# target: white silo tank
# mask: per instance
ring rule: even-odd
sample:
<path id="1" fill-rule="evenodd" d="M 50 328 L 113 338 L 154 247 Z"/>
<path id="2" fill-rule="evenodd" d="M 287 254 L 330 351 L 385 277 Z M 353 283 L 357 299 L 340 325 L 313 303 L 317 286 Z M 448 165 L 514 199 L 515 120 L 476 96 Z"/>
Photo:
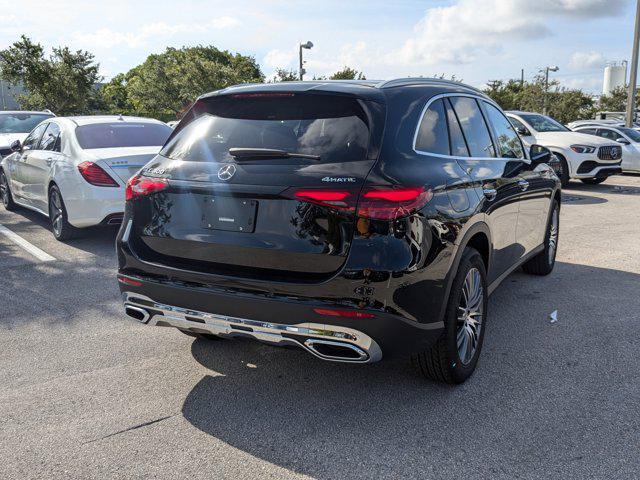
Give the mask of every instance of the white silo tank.
<path id="1" fill-rule="evenodd" d="M 627 61 L 623 62 L 615 62 L 607 64 L 604 70 L 603 91 L 603 95 L 610 95 L 617 87 L 626 87 L 626 77 Z"/>

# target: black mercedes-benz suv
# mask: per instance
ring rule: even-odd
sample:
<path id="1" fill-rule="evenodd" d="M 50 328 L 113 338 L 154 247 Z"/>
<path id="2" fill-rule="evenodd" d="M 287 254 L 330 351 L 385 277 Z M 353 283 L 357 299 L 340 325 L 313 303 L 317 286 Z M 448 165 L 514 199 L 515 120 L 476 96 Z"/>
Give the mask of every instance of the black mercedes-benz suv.
<path id="1" fill-rule="evenodd" d="M 127 186 L 125 217 L 117 239 L 120 289 L 127 315 L 145 324 L 175 327 L 188 334 L 212 338 L 244 336 L 277 345 L 296 345 L 324 360 L 365 363 L 407 353 L 425 376 L 452 384 L 464 381 L 476 367 L 486 329 L 488 296 L 510 272 L 522 265 L 527 273 L 546 275 L 553 269 L 558 238 L 560 198 L 559 180 L 548 164 L 552 158 L 549 150 L 534 145 L 528 152 L 499 107 L 480 91 L 459 83 L 429 79 L 401 79 L 389 81 L 315 81 L 232 86 L 200 97 L 174 131 L 162 150 Z"/>

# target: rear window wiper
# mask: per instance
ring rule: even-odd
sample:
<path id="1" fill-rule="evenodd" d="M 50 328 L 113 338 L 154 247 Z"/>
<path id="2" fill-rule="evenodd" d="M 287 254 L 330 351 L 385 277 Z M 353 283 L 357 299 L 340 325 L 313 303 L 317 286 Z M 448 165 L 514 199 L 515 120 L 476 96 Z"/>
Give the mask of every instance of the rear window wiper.
<path id="1" fill-rule="evenodd" d="M 288 152 L 283 150 L 263 148 L 230 148 L 228 152 L 232 156 L 237 159 L 264 159 L 297 157 L 315 160 L 320 160 L 321 156 L 294 152 Z"/>

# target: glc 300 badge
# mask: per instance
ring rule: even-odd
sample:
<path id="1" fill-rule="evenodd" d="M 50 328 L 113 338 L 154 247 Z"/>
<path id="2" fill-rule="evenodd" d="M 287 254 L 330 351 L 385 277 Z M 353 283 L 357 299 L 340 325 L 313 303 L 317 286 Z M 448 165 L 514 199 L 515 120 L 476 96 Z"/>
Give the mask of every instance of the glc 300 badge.
<path id="1" fill-rule="evenodd" d="M 231 179 L 235 173 L 236 169 L 235 165 L 231 164 L 227 164 L 227 165 L 222 166 L 218 171 L 217 175 L 220 180 L 227 181 Z"/>

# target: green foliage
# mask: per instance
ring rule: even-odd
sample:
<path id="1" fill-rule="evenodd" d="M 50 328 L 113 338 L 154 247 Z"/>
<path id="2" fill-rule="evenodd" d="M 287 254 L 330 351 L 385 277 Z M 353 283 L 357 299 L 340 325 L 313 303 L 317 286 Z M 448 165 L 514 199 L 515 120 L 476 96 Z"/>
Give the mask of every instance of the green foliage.
<path id="1" fill-rule="evenodd" d="M 96 102 L 94 86 L 100 79 L 99 66 L 91 53 L 79 50 L 74 52 L 67 47 L 53 48 L 53 54 L 46 59 L 43 47 L 39 44 L 34 43 L 24 35 L 19 40 L 5 50 L 0 51 L 0 77 L 7 82 L 14 84 L 22 83 L 26 92 L 17 98 L 22 109 L 49 109 L 60 115 L 89 112 Z"/>
<path id="2" fill-rule="evenodd" d="M 196 46 L 198 47 L 168 48 L 164 53 L 149 55 L 145 61 L 125 74 L 117 75 L 101 89 L 101 95 L 107 109 L 113 113 L 121 113 L 138 114 L 168 119 L 178 117 L 202 94 L 227 87 L 234 84 L 265 81 L 258 65 L 253 57 L 222 51 L 212 46 Z"/>
<path id="3" fill-rule="evenodd" d="M 622 112 L 626 111 L 627 98 L 628 94 L 627 88 L 623 87 L 618 87 L 611 92 L 611 94 L 601 96 L 598 103 L 598 111 Z M 636 94 L 636 108 L 640 108 L 640 95 Z"/>
<path id="4" fill-rule="evenodd" d="M 274 80 L 274 82 L 278 82 L 295 81 L 299 80 L 299 75 L 297 71 L 294 70 L 278 69 L 277 68 Z"/>
<path id="5" fill-rule="evenodd" d="M 328 78 L 331 80 L 367 80 L 363 73 L 349 67 L 345 66 L 343 69 L 335 73 Z"/>
<path id="6" fill-rule="evenodd" d="M 526 81 L 522 83 L 516 80 L 510 80 L 506 82 L 499 80 L 488 82 L 487 87 L 484 91 L 505 110 L 520 110 L 538 112 L 542 112 L 544 104 L 545 91 L 544 82 L 544 77 L 539 76 L 530 82 Z M 578 119 L 591 118 L 594 113 L 594 102 L 592 98 L 580 90 L 560 87 L 558 80 L 551 80 L 547 95 L 547 107 L 548 115 L 562 123 L 567 123 Z"/>

